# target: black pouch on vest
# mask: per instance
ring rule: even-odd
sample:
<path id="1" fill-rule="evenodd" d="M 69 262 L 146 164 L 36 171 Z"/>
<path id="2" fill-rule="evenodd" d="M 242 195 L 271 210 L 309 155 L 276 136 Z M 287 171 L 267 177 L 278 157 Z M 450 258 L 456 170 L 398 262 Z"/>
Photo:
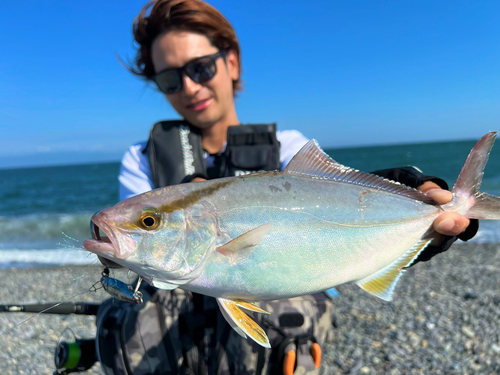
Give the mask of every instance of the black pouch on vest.
<path id="1" fill-rule="evenodd" d="M 162 121 L 155 124 L 151 129 L 147 147 L 143 152 L 148 152 L 149 156 L 149 161 L 152 173 L 155 188 L 178 184 L 186 180 L 186 178 L 190 180 L 196 176 L 206 176 L 206 170 L 201 143 L 201 137 L 199 129 L 193 127 L 187 122 L 183 120 L 176 120 L 172 121 Z"/>
<path id="2" fill-rule="evenodd" d="M 219 162 L 220 163 L 217 177 L 237 176 L 261 171 L 280 170 L 280 145 L 276 137 L 276 124 L 264 124 L 262 125 L 252 125 L 232 126 L 228 128 L 227 135 L 227 143 L 226 148 Z"/>

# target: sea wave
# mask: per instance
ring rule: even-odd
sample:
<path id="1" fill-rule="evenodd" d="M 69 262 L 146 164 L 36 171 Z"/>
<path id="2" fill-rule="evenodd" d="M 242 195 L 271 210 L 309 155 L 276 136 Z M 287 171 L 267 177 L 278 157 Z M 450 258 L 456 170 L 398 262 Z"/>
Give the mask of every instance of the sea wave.
<path id="1" fill-rule="evenodd" d="M 71 249 L 45 249 L 31 250 L 9 249 L 7 250 L 0 250 L 0 269 L 5 268 L 23 268 L 34 267 L 53 266 L 76 265 L 81 265 L 100 264 L 96 255 L 83 250 Z"/>
<path id="2" fill-rule="evenodd" d="M 0 250 L 15 248 L 16 249 L 40 249 L 65 247 L 80 247 L 82 241 L 90 237 L 89 223 L 92 213 L 88 212 L 81 212 L 70 214 L 59 214 L 43 213 L 10 217 L 0 216 Z"/>
<path id="3" fill-rule="evenodd" d="M 493 221 L 489 220 L 480 220 L 479 230 L 475 237 L 468 241 L 470 242 L 481 243 L 500 243 L 500 221 L 496 220 Z"/>

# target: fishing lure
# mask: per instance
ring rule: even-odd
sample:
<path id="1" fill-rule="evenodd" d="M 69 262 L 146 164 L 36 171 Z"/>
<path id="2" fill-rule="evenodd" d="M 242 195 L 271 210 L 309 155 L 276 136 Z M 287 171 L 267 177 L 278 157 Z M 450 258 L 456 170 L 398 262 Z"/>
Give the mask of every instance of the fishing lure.
<path id="1" fill-rule="evenodd" d="M 142 277 L 139 277 L 137 284 L 135 288 L 131 285 L 127 284 L 124 282 L 109 276 L 109 269 L 105 268 L 102 273 L 101 283 L 105 291 L 115 298 L 121 301 L 143 305 L 143 297 L 142 293 L 138 290 L 140 286 L 142 281 Z"/>

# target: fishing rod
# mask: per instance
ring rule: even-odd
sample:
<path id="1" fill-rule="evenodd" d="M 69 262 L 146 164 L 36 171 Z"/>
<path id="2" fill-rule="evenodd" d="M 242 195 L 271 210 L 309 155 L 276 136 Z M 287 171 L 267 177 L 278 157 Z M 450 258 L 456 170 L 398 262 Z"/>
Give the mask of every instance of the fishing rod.
<path id="1" fill-rule="evenodd" d="M 5 312 L 17 313 L 21 312 L 32 313 L 57 314 L 66 314 L 89 315 L 96 316 L 100 304 L 84 302 L 69 302 L 61 303 L 53 302 L 55 303 L 31 304 L 4 304 L 0 305 L 0 313 Z"/>
<path id="2" fill-rule="evenodd" d="M 75 338 L 74 342 L 67 342 L 59 341 L 55 351 L 54 362 L 57 368 L 53 375 L 66 375 L 72 372 L 77 372 L 84 371 L 91 368 L 97 360 L 95 345 L 95 339 L 84 340 Z M 66 302 L 62 303 L 20 304 L 4 304 L 0 305 L 0 313 L 36 313 L 65 315 L 72 314 L 96 316 L 100 305 L 96 303 L 80 302 Z"/>
<path id="3" fill-rule="evenodd" d="M 32 304 L 20 304 L 0 305 L 0 312 L 10 312 L 14 313 L 25 312 L 29 313 L 62 314 L 67 314 L 90 315 L 96 316 L 100 305 L 96 303 L 80 302 L 64 302 L 60 303 L 56 302 L 54 303 Z M 142 293 L 138 291 L 142 281 L 141 276 L 137 281 L 135 288 L 119 280 L 109 277 L 109 269 L 105 268 L 102 273 L 102 277 L 100 282 L 106 291 L 115 298 L 127 302 L 141 304 L 143 303 L 142 297 Z"/>
<path id="4" fill-rule="evenodd" d="M 59 340 L 55 351 L 54 362 L 56 369 L 53 375 L 66 375 L 75 372 L 85 371 L 91 368 L 99 358 L 97 351 L 97 347 L 99 346 L 97 338 L 87 339 L 78 339 L 73 332 L 74 340 L 69 342 Z M 76 302 L 71 302 L 27 304 L 0 304 L 0 313 L 27 313 L 67 315 L 71 314 L 97 316 L 102 303 Z M 105 268 L 102 273 L 102 277 L 99 282 L 105 291 L 118 300 L 130 303 L 143 305 L 143 301 L 142 294 L 139 290 L 142 280 L 140 276 L 135 285 L 130 285 L 109 276 L 109 269 Z M 95 288 L 95 283 L 91 289 Z M 22 324 L 28 320 L 19 323 Z"/>

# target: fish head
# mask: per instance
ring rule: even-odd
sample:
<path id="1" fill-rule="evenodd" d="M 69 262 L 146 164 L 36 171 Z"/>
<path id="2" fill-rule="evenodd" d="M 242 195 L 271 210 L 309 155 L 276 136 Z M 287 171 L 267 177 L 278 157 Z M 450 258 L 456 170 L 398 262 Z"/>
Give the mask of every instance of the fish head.
<path id="1" fill-rule="evenodd" d="M 166 204 L 159 191 L 154 191 L 127 199 L 112 207 L 104 209 L 94 214 L 91 220 L 92 239 L 82 243 L 85 249 L 103 258 L 135 272 L 146 279 L 178 280 L 195 277 L 196 272 L 215 248 L 217 229 L 217 222 L 214 207 L 207 201 L 199 200 L 190 204 L 176 204 L 179 200 L 169 198 Z"/>

